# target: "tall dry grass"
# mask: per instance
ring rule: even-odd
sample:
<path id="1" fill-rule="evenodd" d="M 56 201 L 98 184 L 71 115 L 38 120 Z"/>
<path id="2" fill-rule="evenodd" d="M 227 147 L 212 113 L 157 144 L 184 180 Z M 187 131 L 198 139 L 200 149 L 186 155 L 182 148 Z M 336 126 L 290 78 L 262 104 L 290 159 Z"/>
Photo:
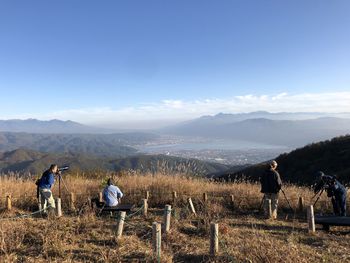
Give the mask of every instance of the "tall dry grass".
<path id="1" fill-rule="evenodd" d="M 237 182 L 233 183 L 215 182 L 202 178 L 185 176 L 181 174 L 176 174 L 166 175 L 162 173 L 152 174 L 143 174 L 132 171 L 115 174 L 95 174 L 94 178 L 90 178 L 85 174 L 66 174 L 62 176 L 63 180 L 61 184 L 62 201 L 64 209 L 68 208 L 70 193 L 73 192 L 76 196 L 78 206 L 82 206 L 88 198 L 97 197 L 105 186 L 108 178 L 113 178 L 116 185 L 120 187 L 124 194 L 123 202 L 132 203 L 138 206 L 145 195 L 145 191 L 149 191 L 151 195 L 149 202 L 151 206 L 161 206 L 172 201 L 172 194 L 175 190 L 180 200 L 184 200 L 190 196 L 195 202 L 199 202 L 202 198 L 203 193 L 207 193 L 209 198 L 224 203 L 228 203 L 230 199 L 230 194 L 234 196 L 236 204 L 244 209 L 255 209 L 259 207 L 262 197 L 259 184 L 250 182 Z M 11 193 L 14 206 L 28 210 L 33 210 L 36 205 L 36 191 L 35 178 L 23 178 L 16 176 L 2 176 L 0 179 L 0 204 L 4 204 L 6 195 Z M 312 204 L 314 194 L 309 188 L 290 185 L 283 186 L 287 198 L 294 208 L 296 207 L 300 196 L 304 197 L 305 205 Z M 318 204 L 319 208 L 325 206 L 329 209 L 329 203 L 326 196 L 322 195 Z M 280 192 L 280 206 L 287 209 L 289 206 L 284 196 Z M 53 189 L 54 196 L 58 197 L 58 182 L 57 179 Z"/>
<path id="2" fill-rule="evenodd" d="M 14 212 L 3 212 L 0 219 L 0 262 L 154 262 L 151 239 L 152 233 L 151 225 L 153 221 L 162 222 L 163 205 L 169 203 L 173 205 L 173 214 L 170 234 L 163 237 L 162 262 L 347 262 L 350 258 L 349 244 L 350 238 L 341 232 L 326 233 L 320 232 L 310 236 L 307 232 L 304 214 L 288 217 L 282 212 L 289 207 L 283 197 L 280 197 L 280 215 L 277 221 L 265 221 L 257 212 L 262 195 L 258 184 L 241 182 L 233 183 L 217 183 L 202 179 L 173 174 L 169 176 L 160 173 L 145 175 L 131 172 L 118 175 L 100 174 L 94 178 L 89 178 L 83 174 L 65 175 L 64 180 L 68 190 L 62 185 L 63 202 L 66 215 L 59 219 L 49 220 L 38 218 L 29 218 L 13 220 L 1 220 L 10 216 L 36 210 L 35 187 L 34 180 L 12 177 L 0 177 L 1 198 L 8 193 L 12 193 Z M 107 217 L 97 218 L 93 212 L 75 213 L 68 213 L 68 202 L 69 192 L 74 192 L 77 196 L 77 207 L 82 206 L 88 196 L 97 196 L 109 176 L 114 176 L 114 180 L 125 194 L 123 201 L 139 205 L 146 191 L 150 191 L 150 209 L 147 219 L 138 214 L 126 219 L 124 237 L 118 241 L 115 236 L 116 219 Z M 216 259 L 208 257 L 209 241 L 209 222 L 219 222 L 220 251 Z M 311 202 L 312 193 L 309 189 L 285 185 L 284 189 L 292 205 L 296 206 L 299 196 L 303 196 L 306 204 Z M 198 214 L 194 217 L 189 211 L 186 202 L 186 197 L 193 197 Z M 321 205 L 329 201 L 324 196 L 316 210 L 325 211 Z M 172 191 L 177 191 L 178 199 L 174 204 L 172 199 Z M 209 199 L 207 203 L 202 203 L 202 195 L 205 191 Z M 233 194 L 235 198 L 235 204 L 233 208 L 229 196 Z M 54 196 L 58 194 L 57 183 L 54 188 Z M 337 228 L 336 231 L 344 231 Z"/>

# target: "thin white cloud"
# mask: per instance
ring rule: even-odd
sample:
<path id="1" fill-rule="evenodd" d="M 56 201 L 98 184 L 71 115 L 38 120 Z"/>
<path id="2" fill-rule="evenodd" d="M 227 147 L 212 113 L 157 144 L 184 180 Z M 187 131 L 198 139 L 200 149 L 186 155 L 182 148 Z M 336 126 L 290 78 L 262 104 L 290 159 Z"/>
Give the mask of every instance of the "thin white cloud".
<path id="1" fill-rule="evenodd" d="M 284 112 L 327 112 L 331 113 L 346 112 L 350 112 L 350 92 L 331 92 L 327 93 L 314 93 L 292 94 L 283 93 L 271 95 L 255 95 L 249 94 L 242 96 L 235 96 L 231 98 L 216 98 L 188 101 L 167 99 L 157 103 L 153 103 L 116 109 L 109 107 L 103 107 L 76 109 L 71 109 L 54 112 L 38 116 L 34 115 L 16 116 L 19 118 L 58 119 L 67 120 L 72 120 L 88 124 L 109 124 L 111 127 L 119 123 L 129 124 L 163 121 L 172 121 L 192 119 L 204 115 L 212 115 L 220 112 L 231 113 L 250 112 L 255 111 Z"/>

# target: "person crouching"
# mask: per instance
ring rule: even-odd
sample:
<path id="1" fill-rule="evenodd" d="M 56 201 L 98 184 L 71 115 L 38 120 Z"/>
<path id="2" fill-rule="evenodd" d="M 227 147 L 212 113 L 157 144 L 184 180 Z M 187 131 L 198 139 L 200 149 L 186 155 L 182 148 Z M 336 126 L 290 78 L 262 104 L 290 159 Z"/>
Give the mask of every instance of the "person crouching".
<path id="1" fill-rule="evenodd" d="M 321 171 L 320 171 L 316 174 L 319 179 L 319 181 L 314 187 L 314 192 L 317 193 L 323 189 L 326 191 L 328 197 L 330 197 L 332 202 L 334 214 L 336 216 L 346 216 L 346 205 L 347 191 L 344 185 L 343 185 L 337 180 L 335 176 L 331 175 L 326 175 Z"/>
<path id="2" fill-rule="evenodd" d="M 39 202 L 40 205 L 44 212 L 44 214 L 50 215 L 54 215 L 55 213 L 55 202 L 51 189 L 54 184 L 55 180 L 55 179 L 54 175 L 59 173 L 57 164 L 52 164 L 49 169 L 44 172 L 38 182 Z"/>

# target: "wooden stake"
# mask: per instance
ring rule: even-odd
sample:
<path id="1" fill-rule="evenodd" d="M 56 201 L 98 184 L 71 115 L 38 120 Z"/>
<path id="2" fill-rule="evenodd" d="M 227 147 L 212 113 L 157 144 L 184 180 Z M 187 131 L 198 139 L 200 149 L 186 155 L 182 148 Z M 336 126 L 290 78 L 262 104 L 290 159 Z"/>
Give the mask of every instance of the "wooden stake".
<path id="1" fill-rule="evenodd" d="M 143 199 L 143 214 L 146 218 L 147 217 L 148 209 L 148 200 L 147 199 Z"/>
<path id="2" fill-rule="evenodd" d="M 216 223 L 211 223 L 210 228 L 210 254 L 211 256 L 215 256 L 218 252 L 219 248 L 219 237 L 218 224 Z"/>
<path id="3" fill-rule="evenodd" d="M 42 206 L 41 196 L 39 194 L 38 203 L 38 210 L 41 211 L 43 209 Z"/>
<path id="4" fill-rule="evenodd" d="M 172 194 L 173 200 L 173 202 L 174 204 L 177 198 L 177 192 L 175 191 L 174 190 Z"/>
<path id="5" fill-rule="evenodd" d="M 71 211 L 75 211 L 75 199 L 76 201 L 75 194 L 74 193 L 70 193 L 70 209 Z"/>
<path id="6" fill-rule="evenodd" d="M 230 198 L 232 207 L 234 207 L 234 195 L 230 195 Z"/>
<path id="7" fill-rule="evenodd" d="M 196 212 L 192 201 L 191 198 L 188 198 L 188 202 L 192 213 L 195 215 L 196 215 Z"/>
<path id="8" fill-rule="evenodd" d="M 6 197 L 6 208 L 9 212 L 12 208 L 12 205 L 11 194 L 8 194 Z"/>
<path id="9" fill-rule="evenodd" d="M 203 202 L 206 203 L 208 199 L 207 193 L 203 193 Z"/>
<path id="10" fill-rule="evenodd" d="M 161 224 L 157 223 L 158 222 L 153 222 L 152 227 L 153 247 L 154 255 L 157 259 L 158 262 L 160 262 L 161 254 Z"/>
<path id="11" fill-rule="evenodd" d="M 299 198 L 298 205 L 298 210 L 299 212 L 303 212 L 304 210 L 304 201 L 303 197 L 300 196 Z"/>
<path id="12" fill-rule="evenodd" d="M 148 200 L 150 196 L 150 192 L 148 191 L 146 191 L 145 195 L 145 199 L 147 199 Z"/>
<path id="13" fill-rule="evenodd" d="M 103 199 L 103 194 L 101 191 L 99 194 L 99 201 L 100 203 L 104 202 Z"/>
<path id="14" fill-rule="evenodd" d="M 308 228 L 308 232 L 310 233 L 314 233 L 315 231 L 315 223 L 314 212 L 313 205 L 309 205 L 311 206 L 307 207 L 307 214 Z"/>
<path id="15" fill-rule="evenodd" d="M 163 217 L 164 231 L 165 233 L 169 231 L 170 229 L 171 213 L 171 205 L 166 205 L 164 211 L 164 219 Z"/>
<path id="16" fill-rule="evenodd" d="M 118 222 L 117 234 L 117 238 L 121 238 L 123 232 L 123 228 L 125 219 L 126 213 L 125 211 L 121 211 L 119 215 L 120 215 Z"/>
<path id="17" fill-rule="evenodd" d="M 96 208 L 93 206 L 92 200 L 91 202 L 91 198 L 89 195 L 87 198 L 87 204 L 89 208 L 89 210 L 92 210 Z"/>
<path id="18" fill-rule="evenodd" d="M 61 202 L 61 198 L 57 198 L 56 201 L 57 199 L 57 216 L 60 217 L 62 216 Z"/>

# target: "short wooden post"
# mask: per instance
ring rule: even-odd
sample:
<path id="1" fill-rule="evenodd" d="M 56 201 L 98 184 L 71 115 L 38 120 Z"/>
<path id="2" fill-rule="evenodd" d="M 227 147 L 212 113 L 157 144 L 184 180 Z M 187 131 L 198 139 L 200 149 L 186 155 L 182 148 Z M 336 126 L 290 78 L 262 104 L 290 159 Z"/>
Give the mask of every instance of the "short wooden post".
<path id="1" fill-rule="evenodd" d="M 75 211 L 75 199 L 76 201 L 75 194 L 74 193 L 70 193 L 70 206 L 69 206 L 71 211 Z"/>
<path id="2" fill-rule="evenodd" d="M 206 203 L 208 199 L 208 197 L 207 193 L 203 193 L 203 202 Z"/>
<path id="3" fill-rule="evenodd" d="M 123 232 L 123 228 L 126 215 L 126 212 L 125 211 L 121 211 L 119 215 L 118 225 L 117 230 L 117 238 L 121 238 Z"/>
<path id="4" fill-rule="evenodd" d="M 145 199 L 147 199 L 148 200 L 150 196 L 150 192 L 148 191 L 146 191 L 145 195 Z"/>
<path id="5" fill-rule="evenodd" d="M 300 196 L 299 198 L 298 205 L 298 210 L 299 212 L 303 212 L 304 210 L 304 201 L 303 197 Z"/>
<path id="6" fill-rule="evenodd" d="M 219 231 L 218 224 L 216 223 L 211 223 L 210 226 L 210 254 L 211 256 L 215 256 L 218 252 L 219 248 Z"/>
<path id="7" fill-rule="evenodd" d="M 174 204 L 177 198 L 177 192 L 175 191 L 174 190 L 172 194 L 173 200 L 173 202 Z"/>
<path id="8" fill-rule="evenodd" d="M 310 233 L 314 233 L 315 231 L 315 223 L 314 212 L 313 205 L 311 205 L 307 207 L 307 214 L 308 228 L 308 232 Z"/>
<path id="9" fill-rule="evenodd" d="M 192 201 L 191 198 L 188 198 L 188 202 L 192 213 L 195 215 L 196 215 L 196 212 Z"/>
<path id="10" fill-rule="evenodd" d="M 148 200 L 147 199 L 143 199 L 143 214 L 146 218 L 147 217 L 148 209 Z"/>
<path id="11" fill-rule="evenodd" d="M 40 212 L 43 208 L 42 209 L 43 206 L 42 205 L 41 196 L 39 196 L 38 201 L 38 209 Z"/>
<path id="12" fill-rule="evenodd" d="M 161 224 L 157 223 L 158 222 L 153 222 L 152 226 L 152 230 L 153 246 L 154 255 L 157 259 L 158 262 L 160 262 L 161 254 Z"/>
<path id="13" fill-rule="evenodd" d="M 164 211 L 164 219 L 163 217 L 164 231 L 165 233 L 169 231 L 170 229 L 171 213 L 171 205 L 166 205 Z"/>
<path id="14" fill-rule="evenodd" d="M 232 207 L 234 207 L 234 195 L 230 195 L 230 199 Z"/>
<path id="15" fill-rule="evenodd" d="M 6 208 L 8 211 L 12 209 L 12 203 L 11 194 L 8 194 L 6 197 Z"/>
<path id="16" fill-rule="evenodd" d="M 103 201 L 103 193 L 101 192 L 99 192 L 99 202 L 102 203 Z"/>
<path id="17" fill-rule="evenodd" d="M 62 216 L 61 202 L 61 198 L 58 198 L 56 199 L 57 203 L 57 216 L 60 217 Z"/>
<path id="18" fill-rule="evenodd" d="M 96 207 L 93 207 L 93 202 L 92 204 L 91 198 L 89 195 L 87 198 L 87 204 L 89 208 L 89 210 L 92 210 Z"/>

